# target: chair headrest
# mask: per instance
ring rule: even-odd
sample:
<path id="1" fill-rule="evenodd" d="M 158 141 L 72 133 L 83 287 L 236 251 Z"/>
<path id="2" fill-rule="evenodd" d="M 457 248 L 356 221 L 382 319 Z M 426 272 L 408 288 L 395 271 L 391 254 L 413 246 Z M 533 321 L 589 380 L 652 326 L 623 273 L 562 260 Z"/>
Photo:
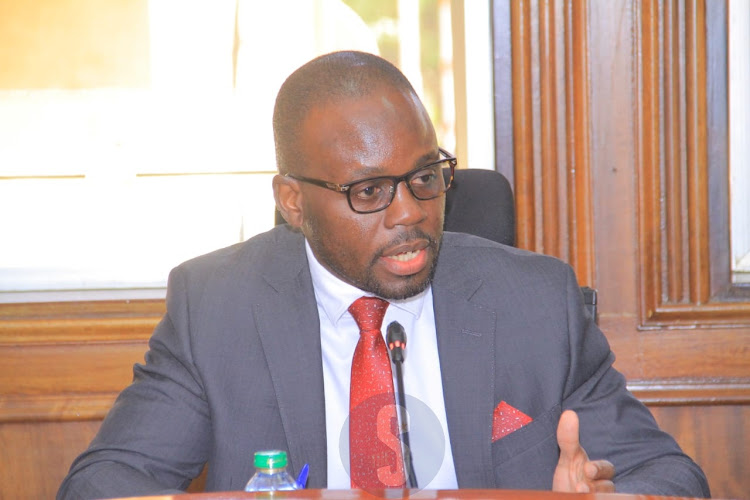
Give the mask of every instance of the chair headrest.
<path id="1" fill-rule="evenodd" d="M 515 247 L 516 238 L 515 213 L 513 194 L 510 184 L 505 176 L 493 170 L 471 169 L 456 169 L 453 184 L 446 194 L 446 204 L 444 230 L 467 233 Z"/>

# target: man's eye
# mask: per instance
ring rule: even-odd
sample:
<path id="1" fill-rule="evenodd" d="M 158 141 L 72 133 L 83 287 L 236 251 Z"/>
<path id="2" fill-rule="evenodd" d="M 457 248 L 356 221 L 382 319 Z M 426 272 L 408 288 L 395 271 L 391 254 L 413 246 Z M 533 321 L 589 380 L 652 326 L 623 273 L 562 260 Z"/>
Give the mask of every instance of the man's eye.
<path id="1" fill-rule="evenodd" d="M 419 185 L 417 186 L 433 184 L 437 179 L 437 175 L 434 169 L 426 169 L 426 170 L 418 172 L 414 175 L 410 181 L 412 185 Z"/>
<path id="2" fill-rule="evenodd" d="M 380 196 L 382 193 L 382 186 L 375 184 L 365 184 L 363 185 L 359 185 L 354 187 L 352 191 L 353 195 L 360 199 L 368 199 Z"/>

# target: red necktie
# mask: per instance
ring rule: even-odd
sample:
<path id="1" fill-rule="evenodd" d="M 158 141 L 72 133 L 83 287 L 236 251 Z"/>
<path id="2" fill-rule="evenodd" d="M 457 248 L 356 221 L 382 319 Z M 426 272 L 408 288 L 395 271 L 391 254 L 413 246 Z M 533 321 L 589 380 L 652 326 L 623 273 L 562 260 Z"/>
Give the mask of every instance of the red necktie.
<path id="1" fill-rule="evenodd" d="M 380 329 L 389 302 L 375 297 L 360 297 L 348 308 L 360 329 L 360 337 L 353 356 L 351 376 L 349 429 L 350 451 L 350 475 L 352 488 L 369 489 L 404 488 L 405 480 L 390 361 Z"/>

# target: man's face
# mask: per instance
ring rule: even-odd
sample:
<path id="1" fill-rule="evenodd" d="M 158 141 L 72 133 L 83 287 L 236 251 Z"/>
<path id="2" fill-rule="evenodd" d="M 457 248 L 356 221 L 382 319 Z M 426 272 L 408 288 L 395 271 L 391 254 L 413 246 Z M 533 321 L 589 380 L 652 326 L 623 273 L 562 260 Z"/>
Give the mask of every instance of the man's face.
<path id="1" fill-rule="evenodd" d="M 424 290 L 432 279 L 442 236 L 445 196 L 425 201 L 415 199 L 404 182 L 398 184 L 391 206 L 381 211 L 368 214 L 355 213 L 348 204 L 346 195 L 307 183 L 300 183 L 302 198 L 302 229 L 317 259 L 332 273 L 352 285 L 388 299 L 408 298 Z M 423 107 L 410 96 L 392 89 L 381 89 L 366 97 L 325 104 L 313 109 L 308 115 L 302 127 L 302 150 L 307 152 L 306 167 L 298 172 L 302 175 L 341 184 L 377 176 L 399 176 L 415 168 L 440 159 L 433 127 Z"/>

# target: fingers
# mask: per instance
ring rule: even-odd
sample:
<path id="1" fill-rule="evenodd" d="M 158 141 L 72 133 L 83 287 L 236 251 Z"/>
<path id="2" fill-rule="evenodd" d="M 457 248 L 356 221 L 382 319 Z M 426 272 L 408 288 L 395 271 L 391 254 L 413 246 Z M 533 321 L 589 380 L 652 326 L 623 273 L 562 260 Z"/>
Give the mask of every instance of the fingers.
<path id="1" fill-rule="evenodd" d="M 557 439 L 560 450 L 560 459 L 571 460 L 580 452 L 579 431 L 579 422 L 577 414 L 571 410 L 567 410 L 562 413 L 559 421 L 557 431 Z"/>
<path id="2" fill-rule="evenodd" d="M 579 482 L 575 484 L 575 491 L 579 493 L 598 492 L 615 492 L 614 485 L 611 479 L 614 477 L 615 469 L 611 462 L 603 460 L 597 461 L 588 461 L 583 465 L 584 475 Z"/>
<path id="3" fill-rule="evenodd" d="M 597 460 L 595 461 L 588 461 L 584 467 L 584 472 L 587 479 L 591 481 L 605 480 L 609 480 L 613 478 L 615 474 L 615 469 L 613 464 L 606 460 Z"/>
<path id="4" fill-rule="evenodd" d="M 557 465 L 553 479 L 553 491 L 576 492 L 580 484 L 585 484 L 586 480 L 583 468 L 588 458 L 579 442 L 579 421 L 576 413 L 567 409 L 560 417 L 557 429 L 557 439 L 560 452 Z"/>
<path id="5" fill-rule="evenodd" d="M 560 417 L 557 430 L 557 438 L 560 454 L 558 462 L 553 478 L 553 491 L 559 491 L 584 493 L 591 492 L 615 492 L 614 485 L 612 481 L 615 471 L 613 464 L 606 460 L 589 460 L 586 452 L 580 444 L 580 424 L 577 414 L 571 410 L 566 410 Z"/>
<path id="6" fill-rule="evenodd" d="M 589 493 L 593 492 L 602 493 L 615 493 L 615 487 L 613 482 L 609 480 L 602 480 L 600 481 L 595 481 L 590 483 L 582 482 L 577 483 L 575 488 L 575 492 L 580 493 Z"/>

